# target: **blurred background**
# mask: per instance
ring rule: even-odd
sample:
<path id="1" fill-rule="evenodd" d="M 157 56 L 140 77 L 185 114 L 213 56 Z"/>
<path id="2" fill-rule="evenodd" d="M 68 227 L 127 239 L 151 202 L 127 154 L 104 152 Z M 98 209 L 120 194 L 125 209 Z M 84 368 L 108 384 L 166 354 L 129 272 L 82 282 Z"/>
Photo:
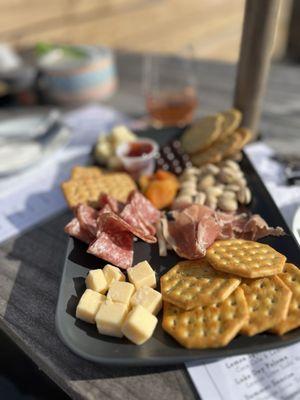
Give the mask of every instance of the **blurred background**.
<path id="1" fill-rule="evenodd" d="M 0 0 L 0 40 L 16 46 L 31 46 L 41 41 L 60 43 L 89 44 L 106 45 L 116 49 L 124 49 L 134 51 L 146 51 L 178 54 L 187 45 L 192 45 L 196 56 L 203 58 L 235 62 L 238 57 L 239 46 L 244 4 L 243 0 L 131 0 L 52 0 L 47 2 L 36 0 Z M 300 54 L 299 25 L 300 7 L 299 0 L 286 0 L 282 3 L 279 26 L 274 47 L 274 59 L 280 59 L 284 57 L 298 58 Z"/>

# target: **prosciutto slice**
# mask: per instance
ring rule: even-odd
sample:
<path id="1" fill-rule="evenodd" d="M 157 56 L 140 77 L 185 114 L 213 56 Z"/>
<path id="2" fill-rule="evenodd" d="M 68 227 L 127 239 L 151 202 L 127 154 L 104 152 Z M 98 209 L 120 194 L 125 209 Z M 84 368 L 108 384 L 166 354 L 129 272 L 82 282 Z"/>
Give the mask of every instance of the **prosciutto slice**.
<path id="1" fill-rule="evenodd" d="M 181 210 L 175 210 L 168 213 L 161 219 L 162 234 L 168 245 L 180 256 L 187 259 L 196 259 L 205 256 L 207 248 L 217 240 L 221 240 L 233 238 L 242 238 L 248 240 L 256 240 L 269 235 L 279 236 L 284 234 L 283 229 L 279 227 L 275 228 L 269 227 L 265 220 L 257 214 L 250 216 L 245 213 L 237 214 L 229 214 L 213 210 L 208 207 L 194 204 Z M 161 254 L 166 254 L 165 249 L 163 246 L 162 237 L 159 241 Z"/>
<path id="2" fill-rule="evenodd" d="M 269 227 L 265 220 L 257 214 L 250 217 L 245 223 L 242 231 L 240 237 L 249 240 L 256 240 L 270 235 L 275 236 L 281 236 L 285 235 L 284 230 L 280 227 L 272 228 L 274 227 Z"/>
<path id="3" fill-rule="evenodd" d="M 220 232 L 220 228 L 213 217 L 213 211 L 208 207 L 196 205 L 185 208 L 182 212 L 176 211 L 170 213 L 168 222 L 163 222 L 163 232 L 166 239 L 169 244 L 178 255 L 187 259 L 197 259 L 204 256 L 207 248 L 216 240 Z"/>

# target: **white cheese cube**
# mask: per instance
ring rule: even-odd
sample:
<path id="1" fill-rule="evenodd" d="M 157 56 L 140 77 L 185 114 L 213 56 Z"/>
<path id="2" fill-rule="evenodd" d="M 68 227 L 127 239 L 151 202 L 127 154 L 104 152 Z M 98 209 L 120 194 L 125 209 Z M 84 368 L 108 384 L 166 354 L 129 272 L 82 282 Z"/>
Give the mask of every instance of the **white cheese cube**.
<path id="1" fill-rule="evenodd" d="M 101 304 L 106 300 L 106 296 L 103 295 L 90 289 L 86 289 L 81 298 L 77 306 L 76 311 L 76 317 L 86 322 L 91 323 L 95 323 L 95 317 L 99 309 Z"/>
<path id="2" fill-rule="evenodd" d="M 118 267 L 113 266 L 113 265 L 108 264 L 103 268 L 103 272 L 107 282 L 109 288 L 113 282 L 116 281 L 126 281 L 125 276 Z"/>
<path id="3" fill-rule="evenodd" d="M 152 336 L 158 321 L 156 317 L 150 313 L 147 309 L 137 304 L 128 314 L 122 327 L 122 332 L 129 340 L 138 345 L 140 345 L 144 343 Z"/>
<path id="4" fill-rule="evenodd" d="M 133 267 L 127 270 L 128 276 L 129 281 L 135 285 L 136 289 L 138 289 L 141 287 L 146 286 L 154 288 L 156 287 L 156 279 L 154 270 L 151 267 L 147 261 L 144 261 L 139 263 Z"/>
<path id="5" fill-rule="evenodd" d="M 117 337 L 122 337 L 123 335 L 121 328 L 128 312 L 128 308 L 126 304 L 118 303 L 114 303 L 110 301 L 107 301 L 101 305 L 95 319 L 99 333 L 106 335 Z"/>
<path id="6" fill-rule="evenodd" d="M 133 294 L 135 289 L 133 284 L 126 282 L 114 281 L 111 285 L 107 294 L 107 298 L 112 301 L 115 302 L 122 303 L 128 305 Z"/>
<path id="7" fill-rule="evenodd" d="M 162 297 L 161 293 L 149 287 L 140 287 L 134 294 L 131 299 L 131 306 L 133 307 L 139 305 L 143 306 L 145 308 L 150 312 L 156 316 L 161 309 L 162 305 Z"/>
<path id="8" fill-rule="evenodd" d="M 87 288 L 103 294 L 104 293 L 108 290 L 108 285 L 102 269 L 98 269 L 94 270 L 90 270 L 87 276 L 85 281 Z"/>

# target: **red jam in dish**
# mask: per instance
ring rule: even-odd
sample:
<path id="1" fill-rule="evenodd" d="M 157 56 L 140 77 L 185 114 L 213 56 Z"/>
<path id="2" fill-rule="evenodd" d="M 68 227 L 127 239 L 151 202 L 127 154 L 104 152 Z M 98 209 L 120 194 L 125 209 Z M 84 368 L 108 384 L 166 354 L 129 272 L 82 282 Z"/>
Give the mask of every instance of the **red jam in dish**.
<path id="1" fill-rule="evenodd" d="M 124 155 L 127 157 L 142 157 L 152 152 L 153 151 L 153 147 L 150 143 L 142 142 L 132 142 L 128 144 L 128 150 L 126 154 Z"/>

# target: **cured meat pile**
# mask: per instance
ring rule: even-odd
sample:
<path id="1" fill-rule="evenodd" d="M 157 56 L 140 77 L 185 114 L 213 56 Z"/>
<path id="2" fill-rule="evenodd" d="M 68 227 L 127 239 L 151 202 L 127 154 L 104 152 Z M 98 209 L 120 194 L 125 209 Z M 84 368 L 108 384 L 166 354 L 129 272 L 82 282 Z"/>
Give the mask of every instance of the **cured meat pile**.
<path id="1" fill-rule="evenodd" d="M 65 232 L 90 245 L 86 251 L 121 268 L 126 269 L 132 266 L 133 256 L 133 238 L 137 237 L 148 243 L 157 243 L 155 225 L 160 217 L 160 213 L 140 192 L 132 191 L 128 198 L 126 204 L 120 202 L 107 195 L 101 195 L 99 201 L 99 209 L 95 209 L 87 205 L 81 204 L 74 209 L 75 216 L 65 227 Z"/>
<path id="2" fill-rule="evenodd" d="M 244 213 L 240 214 L 229 214 L 213 210 L 205 206 L 194 204 L 182 210 L 177 210 L 171 211 L 165 214 L 157 225 L 158 230 L 157 234 L 159 245 L 160 253 L 161 257 L 167 254 L 167 249 L 172 249 L 181 257 L 192 260 L 203 257 L 206 253 L 206 249 L 216 241 L 220 239 L 239 238 L 250 240 L 255 240 L 269 235 L 280 236 L 285 233 L 281 227 L 273 228 L 269 227 L 266 222 L 258 214 L 250 216 Z"/>

